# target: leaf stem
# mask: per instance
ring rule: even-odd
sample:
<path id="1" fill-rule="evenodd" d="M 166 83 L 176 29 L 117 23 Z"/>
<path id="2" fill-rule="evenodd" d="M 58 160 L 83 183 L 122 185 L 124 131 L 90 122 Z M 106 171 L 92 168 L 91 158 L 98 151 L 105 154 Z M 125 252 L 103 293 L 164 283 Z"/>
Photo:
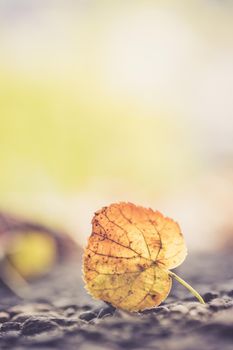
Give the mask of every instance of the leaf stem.
<path id="1" fill-rule="evenodd" d="M 173 272 L 169 271 L 169 275 L 173 277 L 180 283 L 185 287 L 198 299 L 200 303 L 205 304 L 205 302 L 201 296 L 197 291 L 181 278 L 178 276 Z"/>

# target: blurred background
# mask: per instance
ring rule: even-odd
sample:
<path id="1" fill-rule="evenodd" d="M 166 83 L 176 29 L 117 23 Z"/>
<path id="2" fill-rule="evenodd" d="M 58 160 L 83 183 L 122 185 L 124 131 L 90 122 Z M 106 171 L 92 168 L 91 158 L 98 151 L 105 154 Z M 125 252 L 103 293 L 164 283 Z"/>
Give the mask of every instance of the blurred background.
<path id="1" fill-rule="evenodd" d="M 91 221 L 94 211 L 115 201 L 130 201 L 157 209 L 179 222 L 190 250 L 212 250 L 232 248 L 233 220 L 233 2 L 212 0 L 198 1 L 147 1 L 42 0 L 38 1 L 22 0 L 0 0 L 0 211 L 52 226 L 70 233 L 80 245 L 84 246 L 91 231 Z"/>

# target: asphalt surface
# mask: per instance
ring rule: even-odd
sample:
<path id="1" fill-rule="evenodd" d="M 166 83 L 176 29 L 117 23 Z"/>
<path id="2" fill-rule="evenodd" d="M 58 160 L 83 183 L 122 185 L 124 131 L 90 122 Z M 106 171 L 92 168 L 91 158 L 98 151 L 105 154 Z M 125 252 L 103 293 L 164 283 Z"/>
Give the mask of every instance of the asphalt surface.
<path id="1" fill-rule="evenodd" d="M 155 309 L 139 313 L 130 314 L 113 308 L 109 305 L 92 299 L 85 291 L 81 277 L 81 269 L 80 262 L 74 262 L 58 266 L 51 274 L 33 283 L 31 287 L 30 299 L 26 300 L 20 299 L 11 293 L 2 285 L 0 285 L 0 349 L 30 349 L 95 350 L 143 349 L 168 350 L 233 350 L 233 255 L 228 253 L 208 254 L 190 254 L 186 260 L 176 272 L 202 294 L 206 302 L 205 306 L 200 304 L 185 288 L 174 281 L 172 290 L 165 302 Z"/>

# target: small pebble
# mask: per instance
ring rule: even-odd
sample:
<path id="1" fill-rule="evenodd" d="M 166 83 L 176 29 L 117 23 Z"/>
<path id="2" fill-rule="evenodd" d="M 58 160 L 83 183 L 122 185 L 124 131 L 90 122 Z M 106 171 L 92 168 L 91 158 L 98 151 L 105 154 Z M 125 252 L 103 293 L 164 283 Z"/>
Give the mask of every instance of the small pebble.
<path id="1" fill-rule="evenodd" d="M 26 321 L 24 323 L 22 329 L 22 334 L 25 335 L 32 335 L 41 333 L 47 331 L 55 329 L 58 327 L 56 323 L 50 320 L 47 320 L 43 318 L 39 318 L 31 317 Z"/>
<path id="2" fill-rule="evenodd" d="M 98 315 L 96 316 L 100 319 L 104 317 L 113 315 L 115 311 L 115 308 L 111 306 L 106 306 L 108 307 L 97 309 L 99 310 L 94 310 L 94 312 Z"/>
<path id="3" fill-rule="evenodd" d="M 174 306 L 170 309 L 171 311 L 172 312 L 184 314 L 188 313 L 188 308 L 184 305 L 176 305 Z"/>
<path id="4" fill-rule="evenodd" d="M 76 312 L 76 311 L 73 307 L 69 307 L 69 308 L 64 310 L 65 315 L 68 317 L 73 316 Z"/>
<path id="5" fill-rule="evenodd" d="M 90 321 L 97 317 L 96 313 L 95 313 L 91 311 L 86 311 L 79 315 L 79 317 L 81 320 Z"/>
<path id="6" fill-rule="evenodd" d="M 24 322 L 33 315 L 29 314 L 21 313 L 23 314 L 18 314 L 12 317 L 12 321 L 23 323 Z"/>
<path id="7" fill-rule="evenodd" d="M 208 292 L 204 294 L 203 297 L 204 301 L 207 302 L 207 303 L 216 298 L 219 296 L 219 293 L 215 292 Z"/>
<path id="8" fill-rule="evenodd" d="M 19 330 L 21 328 L 21 324 L 18 322 L 4 322 L 6 323 L 2 324 L 1 328 L 1 332 L 3 332 L 11 330 Z"/>
<path id="9" fill-rule="evenodd" d="M 202 304 L 198 305 L 194 310 L 194 308 L 189 311 L 189 315 L 195 317 L 203 316 L 207 315 L 206 316 L 210 314 L 210 312 L 208 308 L 204 305 L 200 305 Z"/>
<path id="10" fill-rule="evenodd" d="M 228 307 L 228 303 L 226 299 L 221 298 L 217 298 L 212 300 L 211 301 L 209 304 L 210 309 L 213 309 L 211 310 L 216 311 L 224 309 Z"/>

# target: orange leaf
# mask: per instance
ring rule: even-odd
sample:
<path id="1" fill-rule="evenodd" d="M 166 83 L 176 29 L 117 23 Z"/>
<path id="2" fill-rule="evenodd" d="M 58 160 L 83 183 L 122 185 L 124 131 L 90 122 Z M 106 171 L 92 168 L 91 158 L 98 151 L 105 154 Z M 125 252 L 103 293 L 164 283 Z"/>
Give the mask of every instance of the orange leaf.
<path id="1" fill-rule="evenodd" d="M 157 306 L 166 298 L 169 293 L 171 287 L 172 281 L 170 274 L 175 275 L 168 270 L 181 264 L 184 260 L 187 254 L 186 246 L 179 225 L 171 219 L 164 217 L 161 213 L 129 203 L 116 203 L 102 209 L 95 213 L 92 223 L 92 233 L 89 238 L 88 245 L 84 254 L 83 266 L 84 278 L 87 289 L 93 297 L 110 303 L 116 307 L 130 311 L 138 311 Z"/>

